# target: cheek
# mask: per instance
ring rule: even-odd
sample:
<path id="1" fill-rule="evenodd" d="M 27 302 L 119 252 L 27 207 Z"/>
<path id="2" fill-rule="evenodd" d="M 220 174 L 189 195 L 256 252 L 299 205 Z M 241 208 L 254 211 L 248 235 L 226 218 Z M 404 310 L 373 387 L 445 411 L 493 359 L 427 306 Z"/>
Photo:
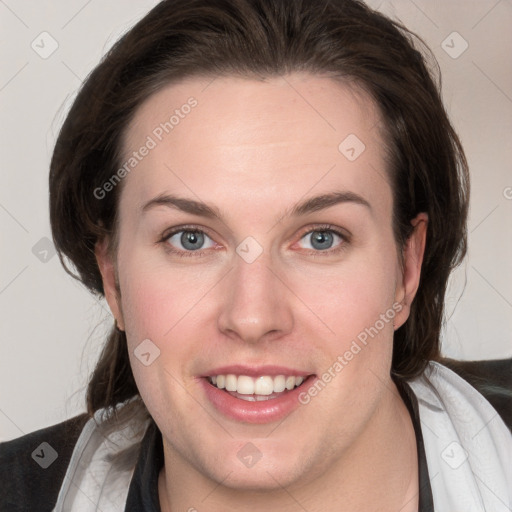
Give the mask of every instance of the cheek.
<path id="1" fill-rule="evenodd" d="M 211 292 L 219 278 L 215 271 L 200 271 L 196 265 L 171 264 L 160 255 L 152 255 L 147 252 L 134 248 L 125 251 L 123 259 L 119 259 L 119 274 L 121 290 L 121 300 L 131 364 L 139 389 L 143 393 L 141 387 L 154 387 L 158 389 L 149 389 L 145 396 L 160 396 L 166 389 L 174 386 L 174 377 L 182 382 L 188 383 L 193 372 L 193 366 L 199 355 L 204 354 L 205 340 L 210 340 L 213 336 L 206 336 L 206 330 L 215 328 L 215 309 L 220 303 L 220 297 Z M 150 367 L 144 367 L 134 356 L 138 346 L 145 340 L 150 340 L 158 349 L 158 357 Z"/>
<path id="2" fill-rule="evenodd" d="M 171 331 L 178 325 L 197 304 L 204 293 L 203 289 L 206 285 L 204 278 L 190 270 L 186 271 L 179 267 L 173 267 L 164 263 L 160 260 L 154 261 L 146 257 L 133 253 L 129 258 L 125 258 L 120 267 L 120 273 L 123 314 L 127 331 L 133 338 L 162 340 L 170 336 Z"/>
<path id="3" fill-rule="evenodd" d="M 119 263 L 119 275 L 121 291 L 121 303 L 132 369 L 140 391 L 143 396 L 159 396 L 163 389 L 173 381 L 166 372 L 173 374 L 180 370 L 178 363 L 183 361 L 187 356 L 184 352 L 189 349 L 187 344 L 176 342 L 178 335 L 182 339 L 188 335 L 182 331 L 188 324 L 187 312 L 197 301 L 198 290 L 184 279 L 183 273 L 167 268 L 134 250 L 125 252 L 125 256 Z M 153 358 L 153 352 L 158 355 L 148 367 L 135 357 L 140 351 L 143 343 L 149 346 L 148 350 Z M 165 380 L 169 382 L 164 386 L 159 385 Z M 179 362 L 173 365 L 174 360 Z"/>
<path id="4" fill-rule="evenodd" d="M 388 313 L 387 321 L 383 327 L 379 321 L 378 326 L 388 338 L 393 334 L 393 322 L 396 312 L 393 307 L 397 277 L 396 266 L 392 245 L 385 250 L 366 251 L 364 255 L 351 256 L 345 261 L 335 266 L 319 268 L 313 272 L 297 272 L 292 281 L 294 290 L 310 311 L 310 318 L 316 318 L 319 330 L 338 340 L 341 345 L 357 337 L 359 333 L 372 326 L 380 319 L 382 314 Z M 383 258 L 383 253 L 388 255 Z"/>
<path id="5" fill-rule="evenodd" d="M 138 389 L 147 407 L 156 418 L 165 418 L 170 407 L 174 412 L 173 421 L 169 423 L 169 428 L 188 420 L 182 417 L 178 404 L 189 401 L 186 389 L 190 382 L 190 365 L 197 356 L 197 349 L 192 341 L 201 310 L 197 303 L 203 293 L 198 287 L 194 287 L 183 274 L 173 269 L 161 269 L 147 265 L 144 271 L 137 272 L 136 257 L 129 261 L 125 261 L 125 281 L 121 281 L 122 303 L 131 366 Z M 153 359 L 153 352 L 159 355 L 147 366 L 136 356 L 142 352 L 138 347 L 147 346 L 150 339 L 149 349 L 145 349 Z"/>

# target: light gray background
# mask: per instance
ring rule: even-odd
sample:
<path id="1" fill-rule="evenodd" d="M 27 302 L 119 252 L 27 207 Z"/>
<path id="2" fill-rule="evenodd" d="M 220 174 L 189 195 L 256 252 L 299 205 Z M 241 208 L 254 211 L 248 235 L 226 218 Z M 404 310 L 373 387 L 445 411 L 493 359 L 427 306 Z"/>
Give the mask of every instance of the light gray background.
<path id="1" fill-rule="evenodd" d="M 105 302 L 99 302 L 64 272 L 44 237 L 51 239 L 48 216 L 48 168 L 55 137 L 78 87 L 113 42 L 158 2 L 147 0 L 56 0 L 50 1 L 0 0 L 1 68 L 0 81 L 1 139 L 0 214 L 1 251 L 0 270 L 0 440 L 6 440 L 61 421 L 84 410 L 84 388 L 112 319 Z M 433 50 L 442 68 L 444 102 L 462 139 L 470 163 L 472 183 L 469 256 L 451 280 L 447 301 L 447 320 L 443 335 L 443 354 L 460 359 L 490 359 L 512 356 L 512 129 L 512 73 L 510 56 L 512 45 L 512 0 L 371 0 L 369 4 L 397 18 L 423 38 Z M 39 34 L 47 31 L 59 47 L 45 60 L 31 46 L 41 53 L 51 49 L 52 40 Z M 443 40 L 454 56 L 465 44 L 455 31 L 470 45 L 455 59 L 443 50 Z"/>

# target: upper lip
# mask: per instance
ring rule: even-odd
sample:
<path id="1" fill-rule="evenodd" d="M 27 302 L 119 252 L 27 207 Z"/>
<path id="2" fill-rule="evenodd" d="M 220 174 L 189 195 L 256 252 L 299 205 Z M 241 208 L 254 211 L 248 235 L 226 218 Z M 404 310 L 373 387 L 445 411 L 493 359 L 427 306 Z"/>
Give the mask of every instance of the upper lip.
<path id="1" fill-rule="evenodd" d="M 237 375 L 245 375 L 254 377 L 263 376 L 276 376 L 280 375 L 305 377 L 311 375 L 313 372 L 307 372 L 288 367 L 275 365 L 251 366 L 240 364 L 232 365 L 218 367 L 208 371 L 203 377 L 232 374 Z"/>

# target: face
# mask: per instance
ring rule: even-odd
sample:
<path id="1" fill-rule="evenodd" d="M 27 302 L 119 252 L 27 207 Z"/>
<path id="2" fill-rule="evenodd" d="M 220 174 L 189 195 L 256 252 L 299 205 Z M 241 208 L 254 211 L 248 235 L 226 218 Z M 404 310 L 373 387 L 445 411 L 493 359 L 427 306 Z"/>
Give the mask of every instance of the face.
<path id="1" fill-rule="evenodd" d="M 377 109 L 365 94 L 326 77 L 296 74 L 264 81 L 227 77 L 213 80 L 190 79 L 161 90 L 141 105 L 125 135 L 123 163 L 128 162 L 120 196 L 119 242 L 116 261 L 110 260 L 101 244 L 97 251 L 109 304 L 127 338 L 133 372 L 143 400 L 162 432 L 166 453 L 174 458 L 172 466 L 236 488 L 273 488 L 311 480 L 330 469 L 379 423 L 388 393 L 393 331 L 406 320 L 417 285 L 423 249 L 420 238 L 405 249 L 405 266 L 401 267 L 392 229 L 392 193 L 387 176 L 381 122 Z M 121 296 L 116 298 L 113 273 L 117 272 Z"/>

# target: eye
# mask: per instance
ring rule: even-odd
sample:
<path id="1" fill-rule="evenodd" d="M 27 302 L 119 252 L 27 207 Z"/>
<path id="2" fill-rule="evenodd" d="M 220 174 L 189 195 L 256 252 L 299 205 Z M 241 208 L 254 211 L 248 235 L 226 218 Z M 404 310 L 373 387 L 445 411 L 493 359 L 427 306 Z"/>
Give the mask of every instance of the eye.
<path id="1" fill-rule="evenodd" d="M 346 241 L 346 237 L 338 231 L 334 229 L 326 227 L 321 227 L 313 230 L 310 230 L 302 236 L 301 240 L 304 244 L 302 248 L 331 253 L 342 249 Z"/>
<path id="2" fill-rule="evenodd" d="M 210 248 L 215 246 L 215 242 L 207 235 L 203 231 L 196 229 L 180 229 L 182 230 L 172 232 L 164 237 L 164 240 L 170 247 L 171 252 L 179 253 L 201 251 L 201 250 Z"/>

